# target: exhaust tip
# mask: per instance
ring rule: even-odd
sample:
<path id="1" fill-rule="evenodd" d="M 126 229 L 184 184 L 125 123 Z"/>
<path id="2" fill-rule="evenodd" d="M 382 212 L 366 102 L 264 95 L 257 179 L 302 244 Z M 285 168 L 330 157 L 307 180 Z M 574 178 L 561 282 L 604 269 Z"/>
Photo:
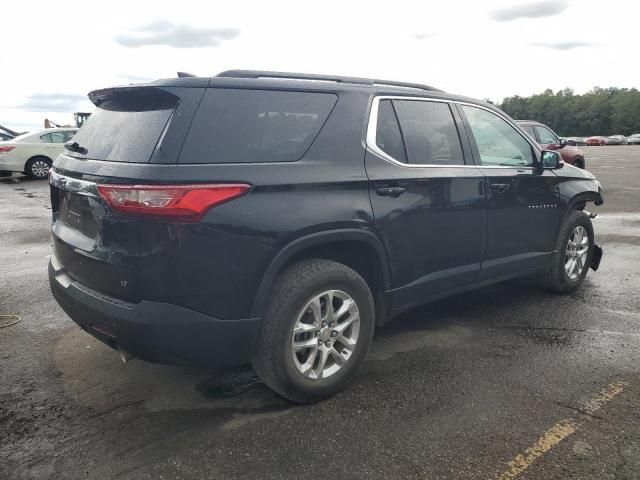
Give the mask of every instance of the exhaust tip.
<path id="1" fill-rule="evenodd" d="M 123 364 L 125 364 L 129 362 L 133 357 L 123 350 L 122 349 L 118 349 L 119 356 Z"/>

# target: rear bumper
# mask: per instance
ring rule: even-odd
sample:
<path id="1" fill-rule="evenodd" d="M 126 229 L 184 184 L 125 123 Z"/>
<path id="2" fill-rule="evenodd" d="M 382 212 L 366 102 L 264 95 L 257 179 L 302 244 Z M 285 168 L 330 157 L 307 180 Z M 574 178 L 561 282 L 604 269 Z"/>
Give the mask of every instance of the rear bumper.
<path id="1" fill-rule="evenodd" d="M 151 362 L 171 364 L 230 365 L 248 363 L 259 332 L 260 319 L 221 320 L 176 305 L 154 302 L 129 303 L 103 295 L 75 281 L 64 272 L 64 268 L 53 258 L 49 264 L 49 282 L 54 297 L 68 315 L 83 329 L 104 343 L 116 349 L 121 349 L 133 357 Z"/>

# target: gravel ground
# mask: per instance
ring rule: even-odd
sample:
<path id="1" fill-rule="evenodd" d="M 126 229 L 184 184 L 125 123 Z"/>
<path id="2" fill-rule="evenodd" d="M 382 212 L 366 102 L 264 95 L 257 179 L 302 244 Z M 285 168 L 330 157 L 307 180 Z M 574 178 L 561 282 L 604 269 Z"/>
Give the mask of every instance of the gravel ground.
<path id="1" fill-rule="evenodd" d="M 0 313 L 16 312 L 22 321 L 0 331 L 0 479 L 83 478 L 161 479 L 166 478 L 405 478 L 640 479 L 640 165 L 640 147 L 585 147 L 587 166 L 604 183 L 605 201 L 595 222 L 597 240 L 606 252 L 599 272 L 591 272 L 583 288 L 569 297 L 550 294 L 524 280 L 513 281 L 447 299 L 408 313 L 377 332 L 370 355 L 350 390 L 315 405 L 299 406 L 284 401 L 258 382 L 249 368 L 224 373 L 185 367 L 158 366 L 136 361 L 123 365 L 115 353 L 76 327 L 55 303 L 47 286 L 46 267 L 51 249 L 48 229 L 50 215 L 47 184 L 19 177 L 0 181 Z"/>

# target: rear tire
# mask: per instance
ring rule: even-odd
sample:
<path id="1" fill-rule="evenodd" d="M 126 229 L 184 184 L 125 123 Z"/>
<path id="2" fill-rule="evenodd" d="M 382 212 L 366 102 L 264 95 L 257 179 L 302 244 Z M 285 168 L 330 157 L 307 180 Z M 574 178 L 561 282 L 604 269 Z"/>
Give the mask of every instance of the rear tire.
<path id="1" fill-rule="evenodd" d="M 592 223 L 589 215 L 581 211 L 573 210 L 568 215 L 560 230 L 551 263 L 548 269 L 540 278 L 542 284 L 550 290 L 560 293 L 569 293 L 578 289 L 582 284 L 590 267 L 593 254 L 594 234 Z"/>
<path id="2" fill-rule="evenodd" d="M 287 399 L 301 403 L 313 402 L 334 394 L 346 388 L 364 360 L 371 343 L 375 322 L 375 311 L 373 298 L 367 283 L 357 272 L 342 264 L 322 259 L 311 259 L 294 264 L 281 273 L 275 283 L 252 361 L 255 371 L 269 387 Z"/>
<path id="3" fill-rule="evenodd" d="M 48 178 L 48 174 L 52 164 L 51 160 L 48 157 L 40 156 L 30 158 L 25 165 L 25 169 L 24 173 L 31 178 L 36 179 L 44 179 Z"/>
<path id="4" fill-rule="evenodd" d="M 584 169 L 585 167 L 584 159 L 581 158 L 581 157 L 574 159 L 573 165 L 581 169 Z"/>

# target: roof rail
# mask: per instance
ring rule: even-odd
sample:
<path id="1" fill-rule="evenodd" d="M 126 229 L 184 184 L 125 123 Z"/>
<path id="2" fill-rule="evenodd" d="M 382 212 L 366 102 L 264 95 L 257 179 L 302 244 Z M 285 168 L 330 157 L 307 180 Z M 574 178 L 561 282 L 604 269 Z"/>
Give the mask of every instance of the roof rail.
<path id="1" fill-rule="evenodd" d="M 228 70 L 218 74 L 217 77 L 236 78 L 263 78 L 322 81 L 363 85 L 377 85 L 408 88 L 435 91 L 442 91 L 436 88 L 421 84 L 393 81 L 356 77 L 325 75 L 284 72 L 252 70 Z"/>
<path id="2" fill-rule="evenodd" d="M 180 78 L 186 78 L 197 77 L 197 75 L 186 72 L 178 71 L 177 73 L 177 77 Z"/>

